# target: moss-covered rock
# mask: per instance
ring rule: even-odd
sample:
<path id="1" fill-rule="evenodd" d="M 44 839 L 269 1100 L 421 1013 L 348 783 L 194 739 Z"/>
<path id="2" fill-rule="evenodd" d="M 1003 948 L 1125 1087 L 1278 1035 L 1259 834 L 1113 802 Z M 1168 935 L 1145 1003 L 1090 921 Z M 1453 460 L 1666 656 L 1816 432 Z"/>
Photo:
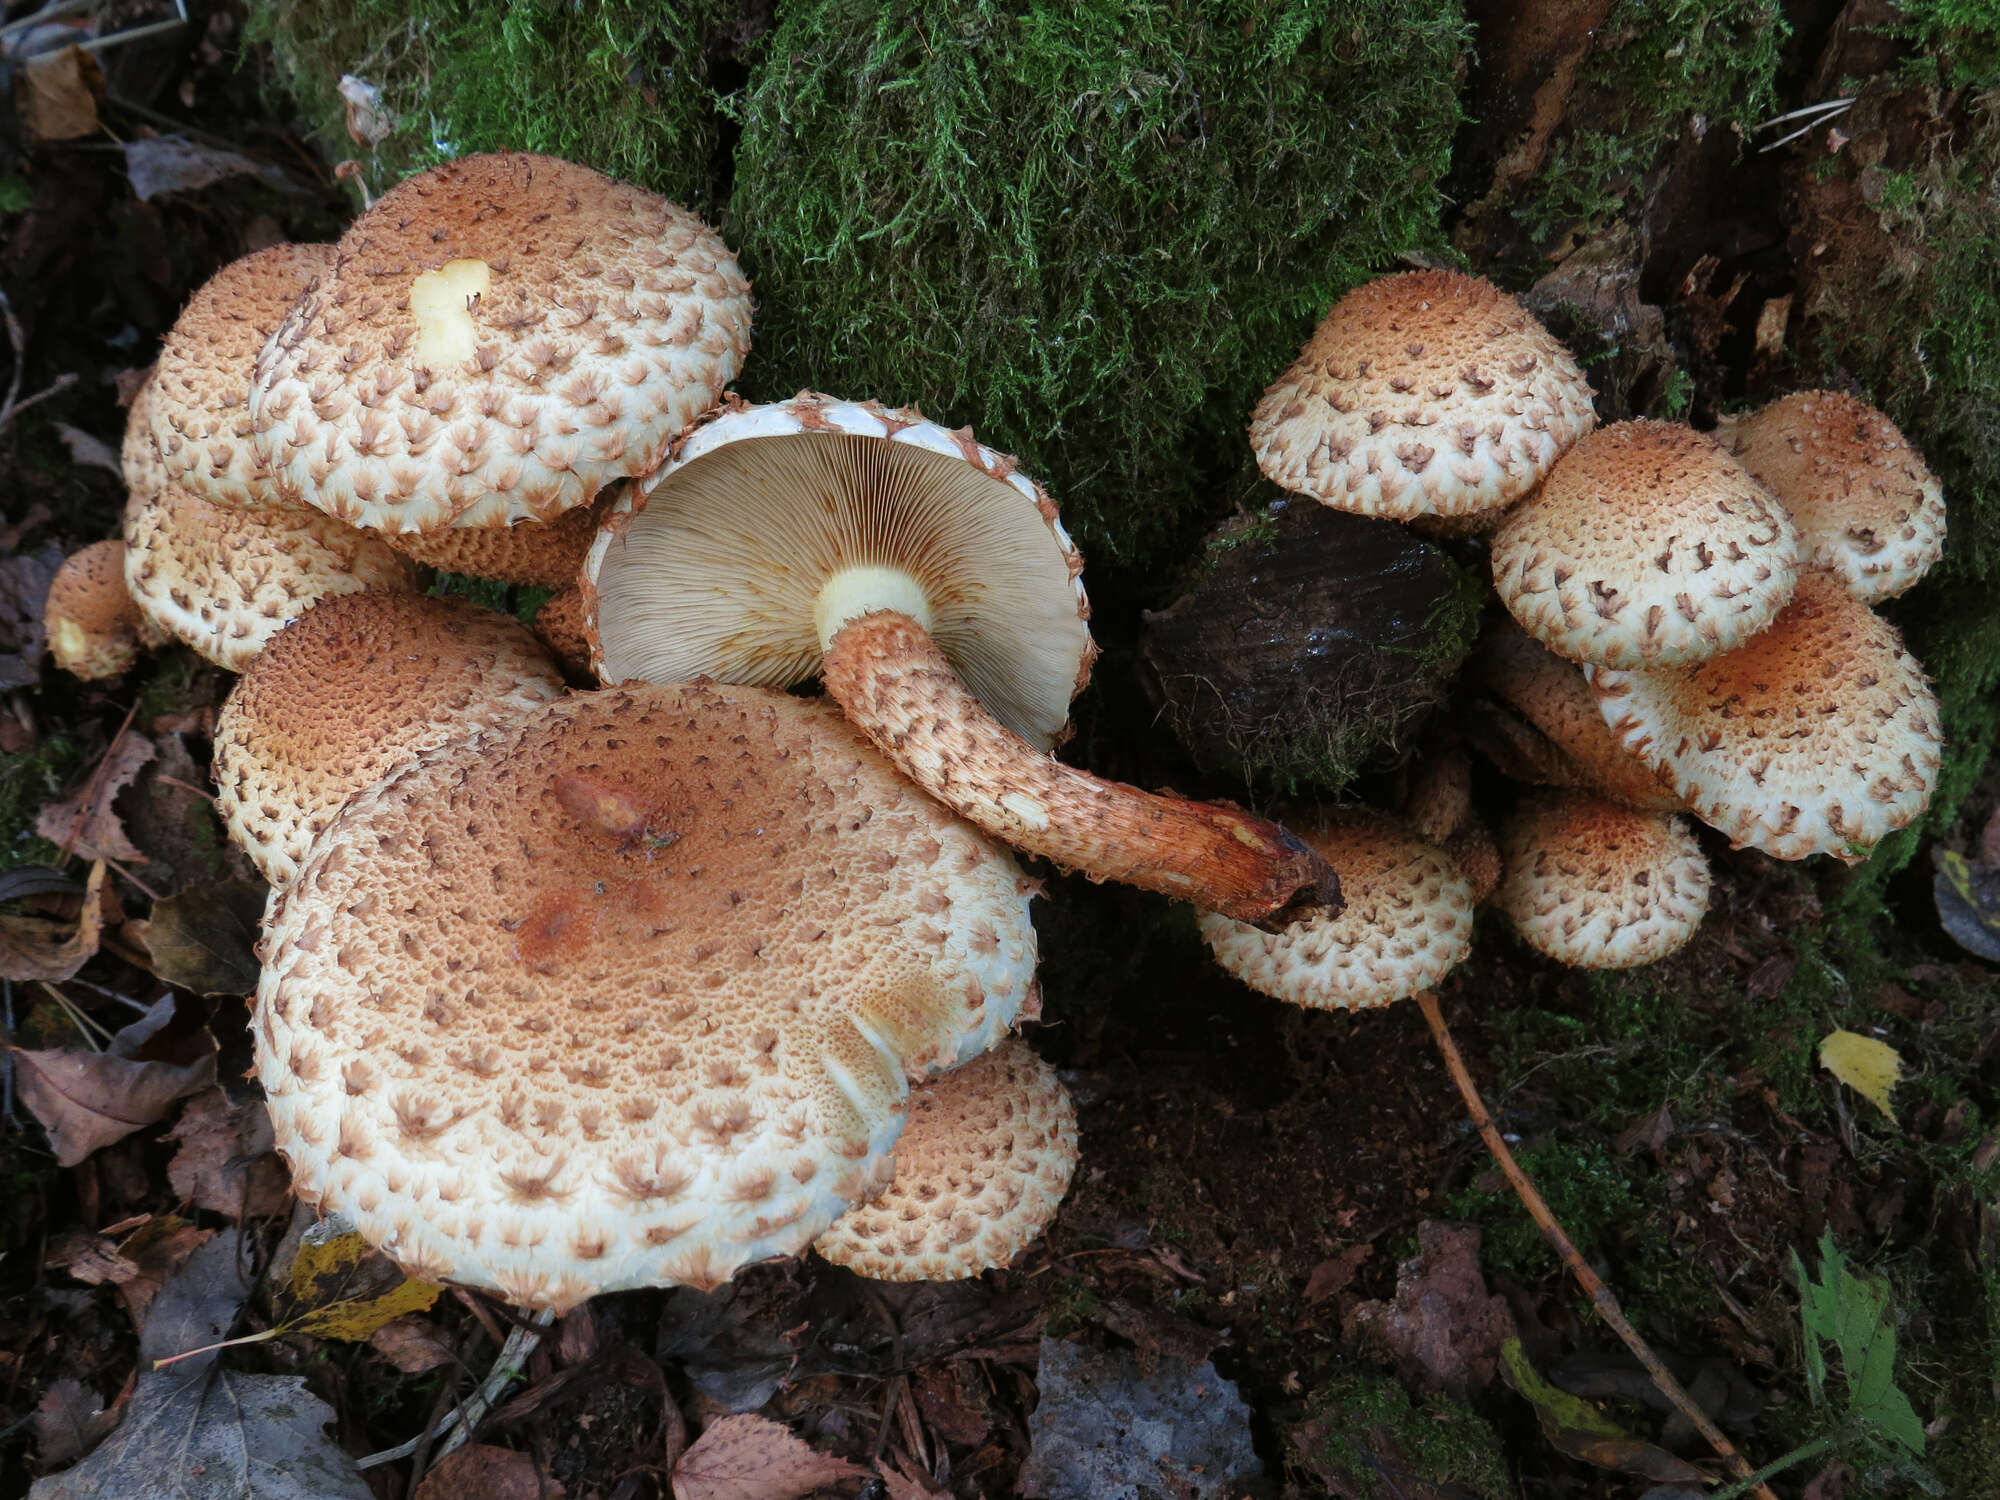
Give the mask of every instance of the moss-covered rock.
<path id="1" fill-rule="evenodd" d="M 1336 296 L 1401 253 L 1437 245 L 1437 189 L 1458 115 L 1455 85 L 1466 34 L 1457 0 L 1221 0 L 1201 4 L 913 3 L 909 0 L 789 0 L 744 97 L 731 226 L 758 286 L 761 320 L 746 383 L 770 396 L 804 385 L 916 404 L 1016 454 L 1056 492 L 1099 581 L 1111 570 L 1158 563 L 1164 541 L 1194 521 L 1238 458 L 1248 409 Z"/>

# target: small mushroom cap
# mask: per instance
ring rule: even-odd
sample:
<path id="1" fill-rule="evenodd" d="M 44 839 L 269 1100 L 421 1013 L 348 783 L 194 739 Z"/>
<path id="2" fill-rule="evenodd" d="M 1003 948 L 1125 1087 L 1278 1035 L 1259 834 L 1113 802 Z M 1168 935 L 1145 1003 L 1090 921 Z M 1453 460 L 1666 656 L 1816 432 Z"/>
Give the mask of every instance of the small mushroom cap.
<path id="1" fill-rule="evenodd" d="M 810 679 L 821 667 L 821 592 L 834 575 L 868 569 L 904 575 L 923 591 L 924 626 L 979 701 L 1004 726 L 1044 750 L 1059 738 L 1094 657 L 1078 555 L 1046 493 L 1008 458 L 913 413 L 807 393 L 775 406 L 733 406 L 692 433 L 669 464 L 617 501 L 586 562 L 583 587 L 597 673 L 605 682 L 686 680 L 699 676 L 776 687 Z"/>
<path id="2" fill-rule="evenodd" d="M 213 743 L 217 806 L 229 835 L 275 887 L 289 885 L 309 844 L 351 796 L 431 748 L 508 720 L 564 693 L 563 677 L 539 642 L 518 622 L 465 599 L 372 591 L 326 597 L 277 634 L 247 668 L 220 712 Z"/>
<path id="3" fill-rule="evenodd" d="M 1589 676 L 1606 720 L 1628 749 L 1662 770 L 1688 809 L 1733 840 L 1784 860 L 1825 852 L 1851 864 L 1866 858 L 1880 839 L 1920 817 L 1935 788 L 1942 754 L 1937 702 L 1919 663 L 1907 652 L 1896 629 L 1846 592 L 1842 579 L 1811 569 L 1802 576 L 1795 598 L 1769 630 L 1733 652 L 1690 666 L 1629 672 L 1593 668 Z"/>
<path id="4" fill-rule="evenodd" d="M 1340 509 L 1401 520 L 1430 515 L 1461 516 L 1506 506 L 1533 489 L 1561 453 L 1595 424 L 1590 388 L 1571 354 L 1517 301 L 1483 279 L 1452 271 L 1428 270 L 1384 277 L 1357 287 L 1331 309 L 1294 365 L 1265 393 L 1252 418 L 1249 438 L 1261 469 L 1273 483 Z"/>
<path id="5" fill-rule="evenodd" d="M 1535 497 L 1511 513 L 1492 539 L 1492 571 L 1501 600 L 1530 635 L 1570 660 L 1618 668 L 1693 662 L 1731 649 L 1769 625 L 1796 585 L 1800 548 L 1796 530 L 1780 504 L 1711 438 L 1676 423 L 1637 421 L 1613 424 L 1590 435 L 1566 453 Z"/>
<path id="6" fill-rule="evenodd" d="M 600 1292 L 652 1285 L 716 1286 L 747 1263 L 802 1252 L 847 1207 L 880 1188 L 910 1081 L 989 1050 L 1033 1004 L 1036 939 L 1027 909 L 1033 888 L 1007 855 L 901 779 L 832 706 L 753 689 L 679 683 L 579 694 L 525 713 L 513 725 L 441 747 L 355 797 L 311 847 L 295 881 L 269 908 L 253 1032 L 276 1137 L 304 1200 L 344 1214 L 411 1274 L 492 1289 L 519 1306 L 566 1308 Z"/>
<path id="7" fill-rule="evenodd" d="M 452 527 L 424 533 L 381 532 L 381 538 L 396 552 L 424 565 L 442 571 L 525 586 L 560 590 L 575 588 L 583 561 L 594 541 L 600 518 L 622 486 L 609 486 L 591 506 L 569 510 L 550 522 L 523 521 L 498 527 Z"/>
<path id="8" fill-rule="evenodd" d="M 1560 784 L 1588 786 L 1602 796 L 1628 806 L 1659 811 L 1679 811 L 1685 808 L 1659 771 L 1628 749 L 1607 724 L 1582 669 L 1540 645 L 1510 621 L 1502 628 L 1489 628 L 1474 655 L 1474 674 L 1478 681 L 1521 714 L 1560 751 L 1575 772 L 1575 780 L 1566 779 Z"/>
<path id="9" fill-rule="evenodd" d="M 1947 515 L 1941 486 L 1892 421 L 1870 405 L 1842 393 L 1817 391 L 1792 394 L 1726 426 L 1720 434 L 1744 467 L 1781 499 L 1800 532 L 1806 564 L 1840 574 L 1858 599 L 1870 602 L 1899 595 L 1915 584 L 1943 554 Z"/>
<path id="10" fill-rule="evenodd" d="M 1500 828 L 1499 842 L 1504 873 L 1494 901 L 1530 945 L 1555 960 L 1582 969 L 1621 969 L 1655 962 L 1678 950 L 1692 935 L 1707 910 L 1711 882 L 1707 862 L 1684 818 L 1625 807 L 1585 793 L 1552 793 L 1529 798 Z"/>
<path id="11" fill-rule="evenodd" d="M 218 506 L 267 506 L 280 498 L 253 443 L 249 395 L 256 358 L 310 284 L 335 264 L 335 246 L 322 244 L 279 244 L 248 255 L 223 268 L 194 294 L 164 341 L 150 388 L 147 417 L 166 480 Z"/>
<path id="12" fill-rule="evenodd" d="M 1290 826 L 1338 871 L 1345 905 L 1336 917 L 1312 916 L 1269 933 L 1209 912 L 1200 918 L 1201 931 L 1221 965 L 1256 991 L 1297 1005 L 1325 1009 L 1359 1009 L 1385 1005 L 1435 985 L 1470 952 L 1474 902 L 1471 886 L 1450 856 L 1419 838 L 1398 820 L 1363 807 L 1324 814 L 1316 823 Z"/>
<path id="13" fill-rule="evenodd" d="M 548 519 L 589 502 L 606 483 L 656 467 L 671 440 L 715 400 L 740 367 L 751 337 L 750 288 L 722 239 L 693 214 L 650 193 L 554 158 L 510 153 L 465 157 L 406 180 L 355 221 L 339 243 L 337 265 L 307 292 L 260 357 L 250 400 L 258 446 L 284 492 L 358 527 L 406 532 Z"/>
<path id="14" fill-rule="evenodd" d="M 44 608 L 44 623 L 49 650 L 57 666 L 86 681 L 115 677 L 130 669 L 138 661 L 140 613 L 126 586 L 123 569 L 124 547 L 120 539 L 112 538 L 89 545 L 66 558 L 51 581 Z"/>
<path id="15" fill-rule="evenodd" d="M 904 1133 L 895 1144 L 895 1177 L 880 1195 L 842 1215 L 813 1245 L 821 1256 L 866 1278 L 896 1282 L 960 1280 L 1007 1265 L 1051 1224 L 1070 1183 L 1078 1157 L 1075 1107 L 1052 1068 L 1016 1037 L 961 1067 L 912 1090 Z"/>
<path id="16" fill-rule="evenodd" d="M 372 589 L 414 593 L 422 576 L 417 565 L 393 553 L 376 538 L 302 507 L 244 509 L 214 505 L 176 486 L 153 498 L 131 497 L 124 516 L 126 582 L 144 617 L 209 660 L 231 671 L 242 672 L 271 638 L 323 597 Z"/>
<path id="17" fill-rule="evenodd" d="M 136 394 L 129 409 L 120 455 L 121 472 L 129 494 L 151 498 L 167 487 L 166 469 L 154 440 L 151 428 L 154 381 L 149 377 Z"/>

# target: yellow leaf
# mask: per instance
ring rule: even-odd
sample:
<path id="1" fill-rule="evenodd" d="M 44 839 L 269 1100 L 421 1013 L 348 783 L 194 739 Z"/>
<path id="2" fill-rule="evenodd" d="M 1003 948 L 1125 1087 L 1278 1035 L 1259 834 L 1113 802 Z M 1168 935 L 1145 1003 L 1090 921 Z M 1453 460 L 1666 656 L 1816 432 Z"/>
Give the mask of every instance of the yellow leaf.
<path id="1" fill-rule="evenodd" d="M 279 1326 L 282 1332 L 354 1342 L 366 1341 L 376 1330 L 404 1315 L 430 1309 L 442 1290 L 439 1285 L 405 1278 L 385 1258 L 374 1251 L 359 1233 L 349 1232 L 322 1239 L 307 1233 L 291 1272 L 287 1311 Z"/>
<path id="2" fill-rule="evenodd" d="M 1822 1041 L 1819 1053 L 1821 1065 L 1880 1109 L 1894 1123 L 1895 1117 L 1890 1100 L 1890 1091 L 1901 1078 L 1902 1062 L 1899 1052 L 1887 1044 L 1846 1030 L 1835 1030 Z"/>

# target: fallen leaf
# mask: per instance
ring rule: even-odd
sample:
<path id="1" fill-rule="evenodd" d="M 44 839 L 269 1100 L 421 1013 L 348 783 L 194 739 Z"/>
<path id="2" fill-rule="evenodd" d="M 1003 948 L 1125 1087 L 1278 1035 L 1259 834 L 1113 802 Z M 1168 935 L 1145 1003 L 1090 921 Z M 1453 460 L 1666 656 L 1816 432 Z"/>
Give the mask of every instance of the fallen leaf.
<path id="1" fill-rule="evenodd" d="M 77 427 L 58 422 L 52 425 L 73 461 L 80 465 L 96 467 L 122 478 L 122 468 L 119 455 L 100 439 Z"/>
<path id="2" fill-rule="evenodd" d="M 35 828 L 40 836 L 83 858 L 143 863 L 145 856 L 128 840 L 113 806 L 114 798 L 157 753 L 148 738 L 128 730 L 122 733 L 72 797 L 42 807 Z"/>
<path id="3" fill-rule="evenodd" d="M 1562 1453 L 1600 1468 L 1633 1474 L 1661 1483 L 1702 1483 L 1707 1477 L 1696 1468 L 1653 1444 L 1631 1437 L 1594 1406 L 1549 1384 L 1534 1370 L 1518 1338 L 1508 1338 L 1501 1348 L 1501 1371 L 1506 1383 L 1532 1405 L 1544 1434 Z"/>
<path id="4" fill-rule="evenodd" d="M 541 1472 L 531 1454 L 488 1444 L 471 1444 L 450 1454 L 429 1471 L 416 1489 L 412 1500 L 563 1500 L 564 1486 Z"/>
<path id="5" fill-rule="evenodd" d="M 51 543 L 32 553 L 0 546 L 0 581 L 0 690 L 33 684 L 38 678 L 38 663 L 45 650 L 44 612 L 48 588 L 64 559 L 61 547 Z"/>
<path id="6" fill-rule="evenodd" d="M 898 1455 L 892 1462 L 879 1468 L 879 1475 L 888 1500 L 932 1500 L 949 1496 L 950 1491 L 938 1487 L 907 1457 Z"/>
<path id="7" fill-rule="evenodd" d="M 182 892 L 155 902 L 143 938 L 158 978 L 205 996 L 243 996 L 255 991 L 261 970 L 254 951 L 268 894 L 268 888 L 239 880 Z"/>
<path id="8" fill-rule="evenodd" d="M 1316 1263 L 1309 1274 L 1303 1296 L 1308 1305 L 1314 1305 L 1345 1290 L 1353 1281 L 1361 1266 L 1373 1253 L 1373 1244 L 1363 1243 L 1347 1247 L 1336 1257 Z"/>
<path id="9" fill-rule="evenodd" d="M 1617 1153 L 1625 1155 L 1644 1149 L 1657 1152 L 1664 1148 L 1675 1132 L 1676 1123 L 1667 1104 L 1663 1102 L 1657 1111 L 1636 1121 L 1617 1136 L 1612 1146 Z"/>
<path id="10" fill-rule="evenodd" d="M 140 1060 L 138 1054 L 173 1014 L 173 1000 L 168 996 L 141 1019 L 117 1034 L 106 1052 L 94 1053 L 66 1049 L 14 1050 L 22 1100 L 47 1129 L 59 1166 L 73 1166 L 98 1149 L 163 1119 L 174 1101 L 214 1084 L 216 1073 L 215 1041 L 204 1029 L 199 1036 L 205 1048 L 192 1061 Z"/>
<path id="11" fill-rule="evenodd" d="M 127 174 L 137 198 L 146 201 L 173 192 L 194 191 L 234 175 L 253 175 L 280 192 L 297 192 L 296 185 L 276 166 L 255 161 L 235 151 L 200 145 L 181 137 L 169 136 L 128 141 L 123 147 Z"/>
<path id="12" fill-rule="evenodd" d="M 77 45 L 27 58 L 15 87 L 17 108 L 24 129 L 41 141 L 62 141 L 93 135 L 99 127 L 95 102 L 104 85 L 103 72 L 94 58 Z"/>
<path id="13" fill-rule="evenodd" d="M 869 1472 L 845 1460 L 816 1450 L 780 1424 L 762 1416 L 748 1414 L 725 1417 L 711 1425 L 681 1457 L 672 1472 L 674 1500 L 794 1500 L 821 1486 Z"/>
<path id="14" fill-rule="evenodd" d="M 2000 872 L 1983 862 L 1976 865 L 1961 855 L 1939 849 L 1935 852 L 1934 901 L 1943 930 L 1963 949 L 1988 962 L 2000 962 Z"/>
<path id="15" fill-rule="evenodd" d="M 28 915 L 0 914 L 0 979 L 59 982 L 73 977 L 97 951 L 101 943 L 107 871 L 103 861 L 94 862 L 88 878 L 77 923 L 73 924 Z"/>
<path id="16" fill-rule="evenodd" d="M 141 1369 L 161 1360 L 179 1357 L 181 1366 L 208 1367 L 216 1361 L 214 1352 L 197 1353 L 185 1359 L 193 1351 L 206 1351 L 226 1338 L 249 1294 L 250 1286 L 243 1264 L 244 1247 L 240 1231 L 233 1229 L 218 1233 L 197 1248 L 166 1281 L 153 1301 L 139 1330 Z"/>
<path id="17" fill-rule="evenodd" d="M 1883 1042 L 1845 1030 L 1836 1030 L 1823 1039 L 1819 1051 L 1820 1064 L 1842 1082 L 1870 1101 L 1894 1124 L 1895 1116 L 1890 1099 L 1891 1091 L 1901 1076 L 1901 1056 L 1894 1048 Z"/>
<path id="18" fill-rule="evenodd" d="M 136 1275 L 117 1284 L 117 1295 L 136 1329 L 143 1329 L 159 1292 L 203 1245 L 214 1239 L 218 1231 L 194 1226 L 177 1216 L 169 1215 L 149 1220 L 126 1237 L 117 1247 L 120 1257 L 138 1270 Z"/>
<path id="19" fill-rule="evenodd" d="M 220 1213 L 238 1221 L 275 1214 L 283 1208 L 290 1194 L 290 1176 L 274 1149 L 269 1113 L 260 1099 L 233 1103 L 219 1086 L 191 1099 L 173 1129 L 162 1138 L 180 1144 L 168 1167 L 168 1181 L 176 1194 L 196 1207 Z"/>
<path id="20" fill-rule="evenodd" d="M 367 1341 L 382 1327 L 401 1317 L 430 1309 L 443 1289 L 436 1284 L 408 1279 L 358 1233 L 317 1234 L 324 1226 L 316 1226 L 303 1237 L 291 1273 L 278 1331 L 353 1342 Z"/>
<path id="21" fill-rule="evenodd" d="M 452 1362 L 456 1353 L 443 1332 L 425 1319 L 410 1314 L 387 1323 L 369 1336 L 368 1343 L 400 1372 L 407 1374 L 419 1374 Z"/>
<path id="22" fill-rule="evenodd" d="M 96 1393 L 75 1379 L 65 1378 L 53 1381 L 37 1403 L 34 1418 L 38 1460 L 43 1467 L 52 1468 L 72 1463 L 96 1446 L 117 1423 L 122 1409 L 116 1402 L 107 1410 Z"/>
<path id="23" fill-rule="evenodd" d="M 1497 1372 L 1501 1344 L 1516 1332 L 1504 1298 L 1488 1294 L 1479 1263 L 1480 1232 L 1476 1226 L 1431 1220 L 1419 1225 L 1419 1254 L 1399 1267 L 1396 1293 L 1392 1301 L 1360 1303 L 1345 1318 L 1345 1332 L 1374 1340 L 1394 1361 L 1405 1384 L 1462 1400 L 1487 1388 Z"/>

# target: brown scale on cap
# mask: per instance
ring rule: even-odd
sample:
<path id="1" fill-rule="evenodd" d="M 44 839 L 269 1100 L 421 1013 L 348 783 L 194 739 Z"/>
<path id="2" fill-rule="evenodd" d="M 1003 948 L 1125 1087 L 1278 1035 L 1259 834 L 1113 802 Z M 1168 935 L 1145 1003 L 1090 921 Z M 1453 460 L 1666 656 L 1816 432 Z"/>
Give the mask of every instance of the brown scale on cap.
<path id="1" fill-rule="evenodd" d="M 1296 363 L 1262 396 L 1250 424 L 1250 441 L 1261 469 L 1273 483 L 1340 509 L 1401 520 L 1424 516 L 1464 516 L 1505 507 L 1533 489 L 1561 453 L 1594 425 L 1590 388 L 1570 353 L 1512 298 L 1482 279 L 1450 271 L 1417 271 L 1366 282 L 1342 299 L 1319 326 Z"/>
<path id="2" fill-rule="evenodd" d="M 1818 391 L 1792 394 L 1725 426 L 1718 434 L 1747 469 L 1781 499 L 1800 532 L 1806 563 L 1841 575 L 1859 600 L 1870 602 L 1899 595 L 1915 584 L 1943 554 L 1947 514 L 1940 484 L 1889 417 L 1865 403 L 1842 393 Z"/>
<path id="3" fill-rule="evenodd" d="M 520 623 L 464 599 L 371 591 L 325 598 L 276 636 L 249 666 L 221 710 L 213 743 L 218 810 L 229 834 L 274 886 L 289 885 L 309 844 L 351 795 L 437 745 L 465 737 L 563 694 L 562 677 L 544 649 Z"/>
<path id="4" fill-rule="evenodd" d="M 1727 651 L 1769 625 L 1795 588 L 1800 550 L 1797 533 L 1782 506 L 1715 441 L 1682 425 L 1652 421 L 1614 423 L 1581 441 L 1562 459 L 1534 499 L 1511 512 L 1492 540 L 1492 571 L 1502 601 L 1530 635 L 1570 660 L 1618 667 L 1681 664 Z"/>
<path id="5" fill-rule="evenodd" d="M 465 157 L 406 180 L 355 221 L 338 244 L 338 264 L 306 294 L 260 358 L 250 399 L 259 448 L 286 493 L 359 527 L 407 532 L 553 518 L 589 502 L 606 483 L 656 466 L 672 440 L 718 397 L 741 366 L 750 338 L 750 289 L 727 245 L 693 214 L 654 195 L 560 160 L 523 153 Z"/>
<path id="6" fill-rule="evenodd" d="M 369 590 L 415 592 L 422 576 L 417 565 L 390 552 L 379 540 L 315 512 L 296 507 L 242 509 L 214 505 L 176 486 L 154 497 L 132 496 L 124 515 L 125 580 L 140 610 L 154 625 L 229 671 L 243 671 L 272 637 L 323 597 Z"/>
<path id="7" fill-rule="evenodd" d="M 1272 933 L 1210 913 L 1201 918 L 1202 933 L 1221 965 L 1260 993 L 1309 1008 L 1356 1009 L 1385 1005 L 1432 987 L 1469 954 L 1475 896 L 1463 873 L 1443 851 L 1420 838 L 1399 820 L 1363 807 L 1332 811 L 1302 829 L 1309 842 L 1340 872 L 1345 905 L 1336 917 L 1310 916 Z"/>
<path id="8" fill-rule="evenodd" d="M 597 527 L 620 486 L 610 486 L 593 505 L 568 511 L 550 522 L 523 521 L 497 527 L 451 527 L 418 535 L 384 531 L 381 538 L 395 551 L 419 563 L 446 572 L 526 586 L 553 589 L 574 589 L 584 559 L 594 541 Z"/>
<path id="9" fill-rule="evenodd" d="M 830 694 L 907 777 L 992 835 L 1098 880 L 1118 879 L 1250 921 L 1284 921 L 1293 908 L 1338 905 L 1338 878 L 1307 846 L 1278 826 L 1229 808 L 1152 794 L 1092 777 L 1045 753 L 1066 731 L 1068 705 L 1094 659 L 1078 556 L 1048 496 L 1007 457 L 910 412 L 805 393 L 783 404 L 727 407 L 692 432 L 663 470 L 633 486 L 600 530 L 581 579 L 596 672 L 604 681 L 716 678 L 778 686 L 821 674 Z"/>
<path id="10" fill-rule="evenodd" d="M 256 359 L 309 285 L 336 262 L 334 246 L 279 244 L 243 257 L 222 269 L 196 292 L 167 336 L 149 387 L 148 421 L 167 484 L 176 484 L 212 503 L 227 506 L 264 506 L 279 500 L 270 475 L 253 446 L 249 394 Z"/>
<path id="11" fill-rule="evenodd" d="M 151 431 L 154 381 L 149 378 L 135 396 L 130 407 L 120 453 L 121 473 L 129 494 L 149 498 L 161 492 L 167 485 L 166 471 Z"/>
<path id="12" fill-rule="evenodd" d="M 1053 1071 L 1020 1039 L 1009 1039 L 990 1052 L 912 1091 L 907 1124 L 895 1147 L 895 1175 L 884 1193 L 843 1215 L 813 1246 L 824 1258 L 872 1279 L 901 1282 L 958 1280 L 1006 1266 L 1053 1222 L 1078 1160 L 1075 1107 Z"/>
<path id="13" fill-rule="evenodd" d="M 1575 776 L 1558 781 L 1561 785 L 1588 786 L 1602 796 L 1631 807 L 1661 811 L 1681 811 L 1684 806 L 1662 774 L 1628 749 L 1608 726 L 1582 669 L 1543 647 L 1511 622 L 1487 630 L 1474 656 L 1473 671 L 1477 681 L 1525 717 L 1560 753 Z"/>
<path id="14" fill-rule="evenodd" d="M 1733 840 L 1784 860 L 1825 852 L 1850 864 L 1865 859 L 1882 837 L 1920 817 L 1934 791 L 1942 755 L 1937 702 L 1919 663 L 1906 651 L 1895 628 L 1867 609 L 1833 575 L 1811 569 L 1801 579 L 1796 596 L 1770 629 L 1735 651 L 1691 666 L 1630 672 L 1594 668 L 1589 677 L 1605 718 L 1630 751 L 1660 769 L 1690 810 Z"/>
<path id="15" fill-rule="evenodd" d="M 603 690 L 550 703 L 476 739 L 442 747 L 354 798 L 313 845 L 295 881 L 271 906 L 252 1031 L 279 1149 L 290 1159 L 302 1198 L 341 1213 L 403 1264 L 533 1306 L 565 1308 L 599 1292 L 646 1285 L 713 1285 L 754 1261 L 802 1252 L 842 1211 L 883 1186 L 911 1080 L 992 1048 L 1033 1001 L 1035 939 L 1027 908 L 1033 888 L 1006 854 L 904 782 L 830 706 L 754 689 L 683 684 Z"/>
<path id="16" fill-rule="evenodd" d="M 1560 962 L 1579 968 L 1618 969 L 1653 963 L 1678 950 L 1691 937 L 1708 908 L 1710 876 L 1706 860 L 1684 819 L 1622 806 L 1584 793 L 1549 793 L 1529 798 L 1503 825 L 1498 838 L 1504 871 L 1494 902 L 1533 947 Z"/>
<path id="17" fill-rule="evenodd" d="M 86 681 L 119 676 L 136 664 L 140 649 L 141 615 L 126 586 L 123 569 L 124 547 L 120 539 L 112 538 L 89 545 L 66 558 L 51 581 L 44 607 L 44 624 L 50 652 L 57 666 Z"/>

